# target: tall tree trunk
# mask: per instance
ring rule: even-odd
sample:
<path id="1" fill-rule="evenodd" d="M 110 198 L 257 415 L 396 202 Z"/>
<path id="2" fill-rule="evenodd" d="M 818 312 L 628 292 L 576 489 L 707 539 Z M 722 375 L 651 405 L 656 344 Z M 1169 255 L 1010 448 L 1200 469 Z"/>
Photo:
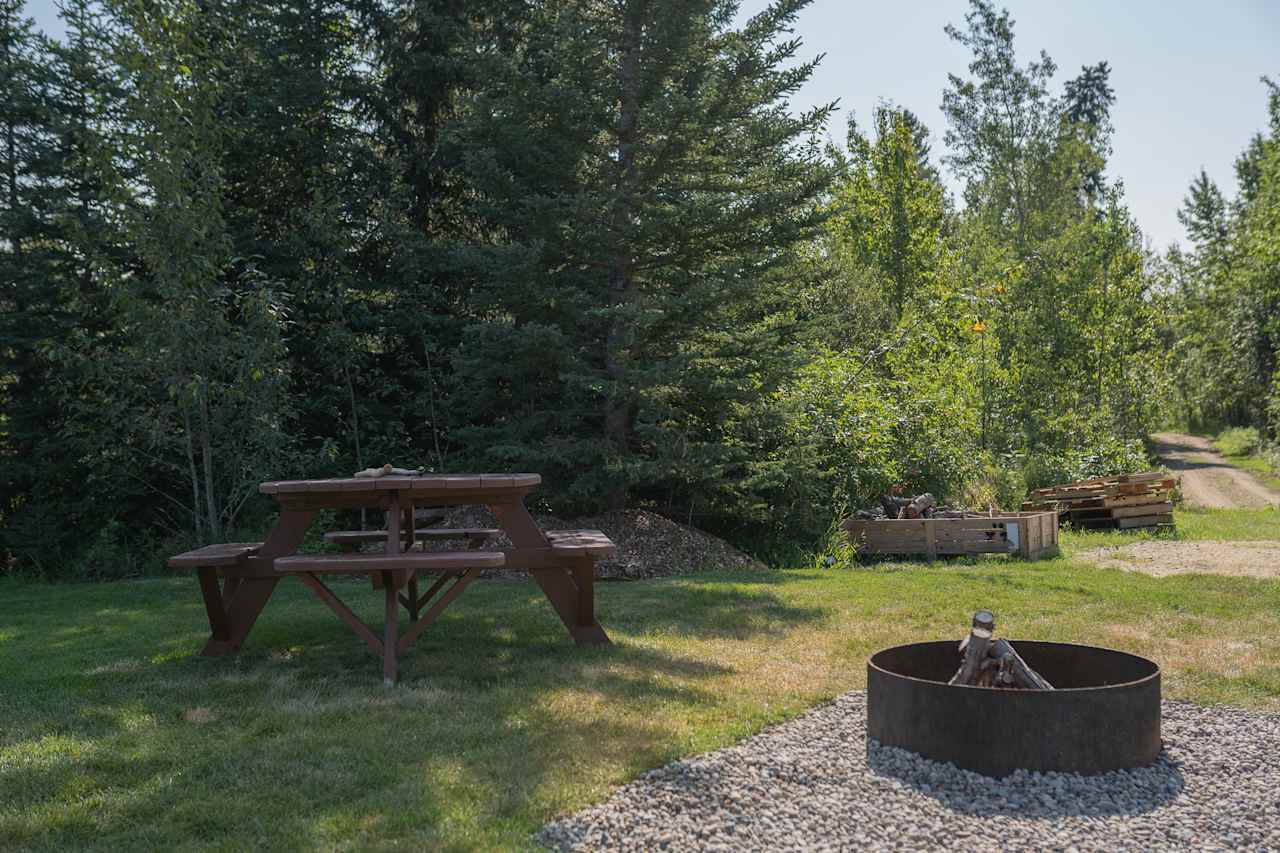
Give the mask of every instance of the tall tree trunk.
<path id="1" fill-rule="evenodd" d="M 642 29 L 641 16 L 644 3 L 632 1 L 625 6 L 619 72 L 619 115 L 617 131 L 618 177 L 613 221 L 615 252 L 610 260 L 608 281 L 611 306 L 620 313 L 612 318 L 606 339 L 605 368 L 610 385 L 605 415 L 605 434 L 618 461 L 626 459 L 633 426 L 635 412 L 627 371 L 632 339 L 630 320 L 624 309 L 630 301 L 634 285 L 632 254 L 626 232 L 631 227 L 634 184 L 636 172 L 635 144 L 639 94 L 639 69 Z M 627 484 L 621 477 L 608 492 L 607 501 L 609 510 L 624 510 L 627 500 Z"/>
<path id="2" fill-rule="evenodd" d="M 356 397 L 350 371 L 349 364 L 344 361 L 343 366 L 343 372 L 351 409 L 351 422 L 357 471 L 364 471 L 365 467 L 362 453 Z M 360 530 L 366 529 L 367 523 L 367 508 L 362 506 L 360 510 Z"/>
<path id="3" fill-rule="evenodd" d="M 7 177 L 8 202 L 9 208 L 8 213 L 11 218 L 18 216 L 19 202 L 16 159 L 17 153 L 15 124 L 12 120 L 6 123 L 6 135 L 8 164 Z M 13 227 L 9 235 L 9 239 L 15 260 L 20 265 L 23 258 L 23 252 L 21 238 L 21 229 Z M 6 45 L 5 54 L 5 66 L 9 65 L 10 58 L 8 45 Z"/>
<path id="4" fill-rule="evenodd" d="M 1098 411 L 1102 411 L 1104 396 L 1104 375 L 1106 356 L 1106 328 L 1108 308 L 1107 302 L 1108 296 L 1108 280 L 1110 260 L 1109 229 L 1104 250 L 1101 283 L 1101 298 L 1102 306 L 1099 319 L 1099 344 L 1097 374 L 1096 404 Z"/>
<path id="5" fill-rule="evenodd" d="M 201 542 L 205 541 L 203 518 L 201 507 L 200 480 L 196 465 L 194 447 L 192 437 L 192 429 L 189 409 L 184 406 L 182 410 L 185 438 L 185 445 L 188 467 L 188 472 L 193 494 L 192 513 L 197 541 Z"/>
<path id="6" fill-rule="evenodd" d="M 199 437 L 202 461 L 207 520 L 211 538 L 216 542 L 221 542 L 223 537 L 216 499 L 213 471 L 211 429 L 209 418 L 207 382 L 204 382 L 199 393 Z"/>

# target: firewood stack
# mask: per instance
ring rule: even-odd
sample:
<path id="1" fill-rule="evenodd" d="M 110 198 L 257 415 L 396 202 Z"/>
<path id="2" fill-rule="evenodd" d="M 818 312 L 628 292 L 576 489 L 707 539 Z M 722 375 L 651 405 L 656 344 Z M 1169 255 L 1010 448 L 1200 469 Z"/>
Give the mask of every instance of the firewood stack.
<path id="1" fill-rule="evenodd" d="M 978 518 L 987 517 L 989 513 L 973 512 L 946 506 L 938 506 L 932 493 L 925 493 L 912 497 L 905 497 L 894 494 L 886 494 L 881 497 L 879 506 L 864 510 L 857 510 L 853 517 L 864 520 L 940 518 Z"/>
<path id="2" fill-rule="evenodd" d="M 994 637 L 994 616 L 990 611 L 980 610 L 974 614 L 970 633 L 959 645 L 961 664 L 955 675 L 950 679 L 949 684 L 1014 689 L 1053 690 L 1053 686 L 1033 669 L 1029 667 L 1007 640 Z"/>
<path id="3" fill-rule="evenodd" d="M 1022 511 L 1056 510 L 1061 520 L 1077 527 L 1127 529 L 1173 525 L 1171 494 L 1176 481 L 1167 474 L 1156 472 L 1101 477 L 1034 490 L 1030 499 L 1022 504 Z"/>

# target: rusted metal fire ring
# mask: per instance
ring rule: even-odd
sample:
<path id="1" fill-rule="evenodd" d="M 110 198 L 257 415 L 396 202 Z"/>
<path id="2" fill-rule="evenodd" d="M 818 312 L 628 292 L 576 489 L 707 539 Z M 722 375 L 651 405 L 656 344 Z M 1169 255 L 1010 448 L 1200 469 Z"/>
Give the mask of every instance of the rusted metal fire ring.
<path id="1" fill-rule="evenodd" d="M 1149 765 L 1157 759 L 1161 748 L 1160 721 L 1161 706 L 1160 669 L 1153 661 L 1121 651 L 1074 644 L 1010 640 L 1026 663 L 1059 689 L 1048 691 L 987 688 L 946 684 L 959 664 L 956 641 L 914 643 L 882 650 L 868 658 L 868 736 L 883 745 L 904 748 L 930 759 L 999 778 L 1019 769 L 1090 774 Z"/>

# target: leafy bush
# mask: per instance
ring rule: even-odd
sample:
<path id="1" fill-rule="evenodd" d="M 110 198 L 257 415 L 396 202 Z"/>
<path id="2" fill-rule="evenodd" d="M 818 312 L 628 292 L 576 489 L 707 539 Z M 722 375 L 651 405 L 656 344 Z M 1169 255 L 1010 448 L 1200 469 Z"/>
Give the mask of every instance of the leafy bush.
<path id="1" fill-rule="evenodd" d="M 100 528 L 85 550 L 79 562 L 76 574 L 78 578 L 88 580 L 111 580 L 137 576 L 145 573 L 153 558 L 154 542 L 141 542 L 130 536 L 127 527 L 118 519 L 112 519 Z"/>
<path id="2" fill-rule="evenodd" d="M 1134 439 L 1123 439 L 1104 434 L 1078 446 L 1029 452 L 1024 457 L 1022 471 L 1028 490 L 1100 476 L 1133 473 L 1149 470 L 1152 464 L 1141 441 Z"/>
<path id="3" fill-rule="evenodd" d="M 959 503 L 966 508 L 980 509 L 992 506 L 1005 511 L 1016 511 L 1028 493 L 1028 489 L 1025 475 L 1016 458 L 1006 458 L 999 463 L 987 462 L 982 472 L 977 478 L 966 484 L 960 495 Z"/>
<path id="4" fill-rule="evenodd" d="M 1254 427 L 1233 427 L 1224 430 L 1218 435 L 1215 442 L 1218 448 L 1225 456 L 1246 456 L 1258 453 L 1262 450 L 1262 439 L 1258 430 Z"/>
<path id="5" fill-rule="evenodd" d="M 932 492 L 941 500 L 956 495 L 981 472 L 973 446 L 974 416 L 961 399 L 920 378 L 890 379 L 877 375 L 854 356 L 827 352 L 802 368 L 795 380 L 775 394 L 758 430 L 771 438 L 767 451 L 752 467 L 748 481 L 761 517 L 783 537 L 813 543 L 823 536 L 835 508 L 844 504 L 853 508 L 874 505 L 891 486 L 900 485 L 909 493 Z"/>

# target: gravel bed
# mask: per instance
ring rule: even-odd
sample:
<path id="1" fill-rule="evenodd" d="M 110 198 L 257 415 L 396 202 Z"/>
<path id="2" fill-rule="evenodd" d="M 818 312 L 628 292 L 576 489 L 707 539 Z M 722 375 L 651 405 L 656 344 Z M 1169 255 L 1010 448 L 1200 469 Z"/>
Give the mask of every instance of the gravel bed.
<path id="1" fill-rule="evenodd" d="M 999 849 L 1097 850 L 1228 849 L 1280 850 L 1280 715 L 1259 714 L 1224 706 L 1204 707 L 1181 701 L 1163 702 L 1164 753 L 1153 767 L 1088 777 L 1071 774 L 1018 772 L 1000 781 L 926 760 L 906 751 L 865 743 L 865 693 L 858 690 L 728 748 L 653 770 L 620 789 L 605 802 L 545 826 L 533 840 L 560 850 L 646 850 Z"/>

